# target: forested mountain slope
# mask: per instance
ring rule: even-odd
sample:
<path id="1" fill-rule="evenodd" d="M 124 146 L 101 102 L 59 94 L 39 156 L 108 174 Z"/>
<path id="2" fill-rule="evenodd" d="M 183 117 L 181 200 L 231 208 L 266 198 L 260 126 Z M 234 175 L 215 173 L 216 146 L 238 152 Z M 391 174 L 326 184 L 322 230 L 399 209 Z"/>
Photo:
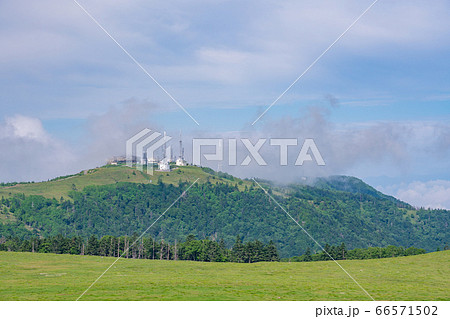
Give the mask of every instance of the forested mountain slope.
<path id="1" fill-rule="evenodd" d="M 341 191 L 348 192 L 354 194 L 362 194 L 371 195 L 374 197 L 382 199 L 390 200 L 397 203 L 400 206 L 410 208 L 412 207 L 408 204 L 403 202 L 391 196 L 382 193 L 364 182 L 356 177 L 348 176 L 336 175 L 338 176 L 331 176 L 324 178 L 323 177 L 314 179 L 311 184 L 313 186 L 319 188 L 331 190 Z"/>
<path id="2" fill-rule="evenodd" d="M 191 181 L 182 179 L 175 170 L 147 183 L 127 182 L 119 181 L 113 184 L 87 186 L 82 189 L 73 189 L 67 192 L 68 196 L 56 199 L 37 195 L 13 194 L 3 197 L 0 203 L 3 221 L 0 225 L 0 237 L 14 236 L 25 237 L 35 235 L 45 236 L 61 234 L 65 236 L 79 235 L 87 237 L 93 234 L 97 236 L 112 235 L 117 236 L 139 234 L 155 221 L 179 195 L 183 196 L 148 232 L 150 236 L 169 241 L 183 241 L 189 233 L 201 238 L 224 239 L 228 247 L 234 243 L 236 235 L 243 237 L 244 241 L 257 240 L 267 243 L 271 240 L 275 242 L 282 257 L 302 254 L 309 247 L 315 252 L 318 248 L 291 219 L 255 184 L 225 175 L 221 177 L 215 173 L 192 167 L 191 174 L 201 176 L 201 181 L 184 194 Z M 291 185 L 285 194 L 274 190 L 272 195 L 318 242 L 336 245 L 344 242 L 348 249 L 392 245 L 409 247 L 413 245 L 431 251 L 449 242 L 449 210 L 417 210 L 384 194 L 361 193 L 314 186 Z M 165 178 L 170 179 L 172 183 L 164 182 Z"/>

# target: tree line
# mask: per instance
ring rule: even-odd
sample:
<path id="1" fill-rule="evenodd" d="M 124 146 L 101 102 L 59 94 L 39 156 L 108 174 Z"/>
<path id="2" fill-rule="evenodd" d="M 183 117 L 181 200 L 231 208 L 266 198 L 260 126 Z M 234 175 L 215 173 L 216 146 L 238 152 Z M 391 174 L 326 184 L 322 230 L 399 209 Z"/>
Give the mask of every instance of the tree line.
<path id="1" fill-rule="evenodd" d="M 61 235 L 51 236 L 47 238 L 38 238 L 22 239 L 18 237 L 8 238 L 0 237 L 0 251 L 66 254 L 117 257 L 140 259 L 175 260 L 184 260 L 210 262 L 227 262 L 250 263 L 266 261 L 279 261 L 279 255 L 275 245 L 271 240 L 267 245 L 257 240 L 244 243 L 239 235 L 231 248 L 227 248 L 223 239 L 217 241 L 209 239 L 198 240 L 194 235 L 189 235 L 184 242 L 166 242 L 162 239 L 158 241 L 150 236 L 140 238 L 135 234 L 131 236 L 104 236 L 99 239 L 93 234 L 86 240 L 79 236 L 65 237 Z"/>
<path id="2" fill-rule="evenodd" d="M 297 256 L 290 258 L 283 258 L 282 261 L 305 262 L 313 261 L 336 260 L 342 260 L 349 259 L 347 260 L 362 259 L 373 259 L 395 257 L 417 255 L 426 253 L 425 249 L 413 247 L 406 248 L 397 246 L 390 245 L 386 247 L 377 247 L 359 248 L 348 250 L 343 242 L 341 245 L 335 245 L 335 246 L 327 244 L 324 246 L 322 251 L 312 254 L 312 253 L 309 247 L 303 255 Z"/>
<path id="3" fill-rule="evenodd" d="M 413 247 L 406 248 L 398 246 L 359 248 L 347 250 L 345 244 L 337 245 L 326 244 L 320 252 L 312 253 L 309 247 L 303 255 L 280 259 L 276 246 L 271 240 L 267 245 L 257 240 L 244 243 L 238 234 L 234 244 L 231 248 L 227 248 L 223 239 L 217 241 L 210 239 L 198 239 L 193 235 L 188 235 L 184 242 L 169 243 L 162 239 L 158 241 L 150 236 L 140 238 L 136 233 L 131 236 L 104 236 L 99 239 L 94 235 L 85 240 L 81 236 L 65 237 L 60 235 L 43 238 L 35 237 L 28 239 L 22 239 L 18 237 L 0 238 L 0 251 L 65 254 L 131 258 L 136 259 L 171 260 L 187 260 L 191 261 L 251 263 L 265 261 L 302 262 L 334 260 L 373 259 L 416 255 L 426 253 L 425 249 Z"/>

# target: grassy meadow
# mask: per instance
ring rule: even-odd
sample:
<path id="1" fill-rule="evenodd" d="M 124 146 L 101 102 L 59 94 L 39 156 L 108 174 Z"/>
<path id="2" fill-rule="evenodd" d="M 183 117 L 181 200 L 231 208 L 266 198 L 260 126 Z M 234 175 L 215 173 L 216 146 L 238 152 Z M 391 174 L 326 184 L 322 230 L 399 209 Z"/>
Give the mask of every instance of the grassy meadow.
<path id="1" fill-rule="evenodd" d="M 94 185 L 109 185 L 119 182 L 146 183 L 156 184 L 160 177 L 164 183 L 178 185 L 179 181 L 188 182 L 193 182 L 198 178 L 198 183 L 204 183 L 209 179 L 212 183 L 219 181 L 225 183 L 235 184 L 242 180 L 231 181 L 208 174 L 198 167 L 192 166 L 179 167 L 169 172 L 154 171 L 152 175 L 147 174 L 145 170 L 142 171 L 122 165 L 117 166 L 104 166 L 99 168 L 87 170 L 78 175 L 51 181 L 23 184 L 19 184 L 12 186 L 4 186 L 0 187 L 0 196 L 8 197 L 15 194 L 36 195 L 41 195 L 48 198 L 54 198 L 58 199 L 62 196 L 66 198 L 68 194 L 74 187 L 78 190 L 82 190 L 84 187 Z M 242 191 L 247 184 L 248 187 L 253 183 L 249 181 L 242 181 L 238 186 Z"/>
<path id="2" fill-rule="evenodd" d="M 263 263 L 247 264 L 225 263 L 204 263 L 200 262 L 120 259 L 80 300 L 369 300 L 368 296 L 332 261 L 303 263 Z M 0 300 L 75 300 L 115 259 L 110 257 L 0 252 Z M 369 260 L 340 261 L 341 265 L 377 300 L 450 300 L 450 251 L 445 251 L 416 256 Z"/>

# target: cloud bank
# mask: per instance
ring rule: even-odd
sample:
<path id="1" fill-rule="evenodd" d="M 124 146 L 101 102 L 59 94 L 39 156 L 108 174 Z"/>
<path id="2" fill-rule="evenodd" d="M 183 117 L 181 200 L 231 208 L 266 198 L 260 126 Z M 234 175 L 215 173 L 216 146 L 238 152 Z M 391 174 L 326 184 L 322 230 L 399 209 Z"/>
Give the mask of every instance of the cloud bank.
<path id="1" fill-rule="evenodd" d="M 419 171 L 425 174 L 428 162 L 433 162 L 436 166 L 447 167 L 449 158 L 448 149 L 442 142 L 447 137 L 449 126 L 438 122 L 397 122 L 387 121 L 346 124 L 337 124 L 328 120 L 332 109 L 322 106 L 311 106 L 299 117 L 287 116 L 281 119 L 273 120 L 268 119 L 259 129 L 248 127 L 240 133 L 235 133 L 235 137 L 249 138 L 255 143 L 260 138 L 298 138 L 300 144 L 307 138 L 313 138 L 327 165 L 320 167 L 312 163 L 307 164 L 303 167 L 293 166 L 300 147 L 291 147 L 288 161 L 290 165 L 283 167 L 279 166 L 279 151 L 265 146 L 261 148 L 261 152 L 274 167 L 261 167 L 254 165 L 245 168 L 237 166 L 228 168 L 237 175 L 252 176 L 258 176 L 288 183 L 299 179 L 304 176 L 324 176 L 338 174 L 356 175 L 360 177 L 379 176 L 381 172 L 386 175 L 404 175 Z M 240 150 L 247 155 L 244 149 Z"/>
<path id="2" fill-rule="evenodd" d="M 395 185 L 388 187 L 379 187 L 379 190 L 394 196 L 401 200 L 411 204 L 416 207 L 450 209 L 450 181 L 444 180 L 434 180 L 425 182 L 418 181 L 406 184 Z"/>
<path id="3" fill-rule="evenodd" d="M 2 125 L 0 123 L 0 158 L 0 182 L 17 181 L 37 181 L 44 180 L 61 175 L 67 174 L 72 171 L 72 167 L 76 164 L 76 158 L 70 149 L 61 141 L 49 135 L 43 127 L 40 119 L 20 115 L 16 115 L 11 117 L 7 117 Z"/>

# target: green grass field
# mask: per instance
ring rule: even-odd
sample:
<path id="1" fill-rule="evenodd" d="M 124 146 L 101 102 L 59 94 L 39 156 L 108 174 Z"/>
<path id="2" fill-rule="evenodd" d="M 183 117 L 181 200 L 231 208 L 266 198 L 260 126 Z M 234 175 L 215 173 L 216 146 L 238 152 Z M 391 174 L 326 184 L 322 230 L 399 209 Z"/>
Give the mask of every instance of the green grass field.
<path id="1" fill-rule="evenodd" d="M 106 166 L 85 171 L 82 175 L 70 177 L 53 181 L 24 184 L 19 184 L 12 186 L 0 187 L 0 196 L 8 197 L 15 194 L 36 195 L 41 195 L 48 198 L 54 198 L 58 199 L 62 196 L 66 198 L 74 184 L 77 190 L 82 190 L 85 186 L 98 185 L 107 185 L 119 182 L 148 183 L 156 184 L 161 176 L 164 183 L 178 185 L 179 181 L 188 182 L 193 182 L 198 178 L 198 183 L 205 183 L 209 177 L 211 183 L 218 182 L 236 184 L 242 180 L 231 181 L 211 175 L 205 172 L 199 167 L 191 166 L 180 167 L 169 172 L 154 171 L 152 176 L 133 168 L 121 165 L 119 166 Z M 238 186 L 242 191 L 246 185 L 249 186 L 253 183 L 249 181 L 243 181 Z"/>
<path id="2" fill-rule="evenodd" d="M 121 259 L 101 278 L 81 300 L 369 300 L 362 290 L 332 261 L 305 263 L 257 263 L 253 264 L 211 263 L 180 261 L 162 261 Z M 116 259 L 90 256 L 81 256 L 27 253 L 0 252 L 0 300 L 74 300 Z M 373 260 L 341 261 L 342 266 L 377 300 L 450 300 L 450 251 L 415 256 Z"/>

